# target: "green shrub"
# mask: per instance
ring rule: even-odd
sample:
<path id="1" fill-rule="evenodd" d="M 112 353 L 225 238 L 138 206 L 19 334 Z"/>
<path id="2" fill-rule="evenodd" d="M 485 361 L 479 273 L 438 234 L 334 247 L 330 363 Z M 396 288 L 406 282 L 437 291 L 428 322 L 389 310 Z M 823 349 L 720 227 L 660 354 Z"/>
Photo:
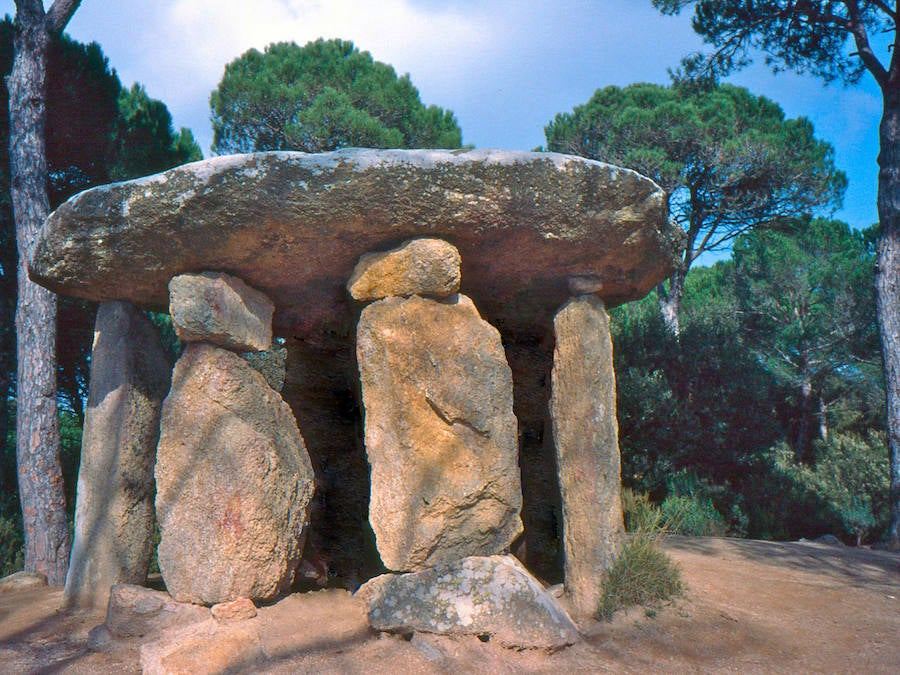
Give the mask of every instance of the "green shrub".
<path id="1" fill-rule="evenodd" d="M 653 606 L 683 594 L 683 586 L 679 568 L 658 546 L 657 541 L 660 534 L 666 531 L 667 525 L 660 509 L 652 503 L 648 495 L 625 488 L 622 492 L 623 516 L 628 534 L 612 566 L 606 573 L 602 582 L 602 594 L 597 613 L 600 618 L 610 620 L 615 611 L 635 605 Z"/>
<path id="2" fill-rule="evenodd" d="M 0 515 L 0 578 L 24 569 L 24 538 L 21 525 L 17 518 Z"/>
<path id="3" fill-rule="evenodd" d="M 665 530 L 670 533 L 692 536 L 723 536 L 727 534 L 728 528 L 724 518 L 716 509 L 709 497 L 671 495 L 659 506 Z"/>
<path id="4" fill-rule="evenodd" d="M 886 435 L 882 432 L 871 431 L 865 436 L 846 433 L 830 434 L 827 440 L 817 440 L 814 445 L 814 466 L 797 462 L 790 448 L 785 443 L 770 450 L 767 456 L 778 474 L 787 480 L 798 499 L 815 506 L 815 519 L 807 517 L 805 530 L 791 534 L 809 537 L 830 533 L 857 544 L 870 537 L 876 537 L 885 531 L 889 517 L 889 496 L 890 474 Z"/>
<path id="5" fill-rule="evenodd" d="M 637 492 L 629 488 L 623 488 L 621 494 L 625 527 L 626 531 L 634 533 L 640 532 L 644 533 L 659 532 L 662 528 L 662 516 L 657 506 L 652 503 L 646 493 Z"/>
<path id="6" fill-rule="evenodd" d="M 680 569 L 657 545 L 655 534 L 639 532 L 630 536 L 624 544 L 613 565 L 604 576 L 601 600 L 598 609 L 598 617 L 610 621 L 615 611 L 635 605 L 655 607 L 662 602 L 670 600 L 683 594 L 684 590 Z"/>

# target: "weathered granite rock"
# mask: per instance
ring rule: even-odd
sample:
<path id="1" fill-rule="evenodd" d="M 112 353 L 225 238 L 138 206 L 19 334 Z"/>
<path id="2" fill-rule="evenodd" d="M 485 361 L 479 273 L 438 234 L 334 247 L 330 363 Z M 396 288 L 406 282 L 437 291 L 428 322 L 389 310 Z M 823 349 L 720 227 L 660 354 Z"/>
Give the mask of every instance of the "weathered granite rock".
<path id="1" fill-rule="evenodd" d="M 488 557 L 471 557 L 431 569 L 408 574 L 376 576 L 356 593 L 367 602 L 370 625 L 377 630 L 393 632 L 419 631 L 446 634 L 470 634 L 489 637 L 508 647 L 553 649 L 574 643 L 579 637 L 577 628 L 554 597 L 511 556 L 492 556 Z"/>
<path id="2" fill-rule="evenodd" d="M 106 605 L 111 587 L 118 583 L 144 585 L 151 555 L 154 518 L 154 470 L 161 406 L 169 386 L 171 367 L 154 326 L 139 310 L 124 301 L 100 304 L 97 313 L 91 362 L 90 385 L 86 411 L 77 492 L 74 541 L 65 587 L 66 603 L 72 605 Z"/>
<path id="3" fill-rule="evenodd" d="M 110 591 L 105 627 L 111 637 L 124 639 L 138 637 L 155 638 L 173 628 L 183 627 L 205 621 L 210 618 L 210 610 L 193 604 L 176 602 L 166 593 L 128 584 L 116 584 Z"/>
<path id="4" fill-rule="evenodd" d="M 28 590 L 47 586 L 47 577 L 43 573 L 35 572 L 20 571 L 0 578 L 0 592 Z"/>
<path id="5" fill-rule="evenodd" d="M 143 675 L 171 675 L 176 674 L 209 675 L 232 672 L 260 672 L 266 658 L 258 630 L 243 623 L 223 624 L 211 619 L 207 621 L 169 632 L 157 641 L 142 644 L 140 650 L 141 671 Z"/>
<path id="6" fill-rule="evenodd" d="M 239 598 L 239 599 L 224 603 L 213 605 L 210 610 L 213 618 L 220 623 L 227 623 L 243 621 L 251 619 L 257 616 L 257 609 L 253 602 L 247 598 Z"/>
<path id="7" fill-rule="evenodd" d="M 453 243 L 461 253 L 465 291 L 521 357 L 509 357 L 514 372 L 526 508 L 529 566 L 541 563 L 541 576 L 561 578 L 556 568 L 558 500 L 544 498 L 557 491 L 550 431 L 544 432 L 547 403 L 553 314 L 570 297 L 569 280 L 576 277 L 611 306 L 643 295 L 667 275 L 678 261 L 684 234 L 667 220 L 666 194 L 652 182 L 628 170 L 559 154 L 494 151 L 346 150 L 326 154 L 270 153 L 214 158 L 135 181 L 93 189 L 71 199 L 48 220 L 30 261 L 32 275 L 61 293 L 102 300 L 122 298 L 163 310 L 168 304 L 167 283 L 177 274 L 215 268 L 238 276 L 274 300 L 276 333 L 287 337 L 288 365 L 284 397 L 297 415 L 322 485 L 321 534 L 326 540 L 330 569 L 343 576 L 378 565 L 367 523 L 368 469 L 356 432 L 358 425 L 354 349 L 357 307 L 345 286 L 360 256 L 417 237 L 437 237 Z"/>
<path id="8" fill-rule="evenodd" d="M 164 404 L 156 469 L 157 492 L 156 505 L 161 537 L 158 553 L 160 569 L 170 594 L 177 600 L 209 605 L 245 597 L 259 602 L 271 599 L 287 590 L 300 557 L 301 533 L 307 521 L 307 506 L 313 493 L 313 474 L 305 446 L 290 409 L 257 371 L 234 353 L 202 343 L 190 343 L 175 367 L 171 391 Z"/>
<path id="9" fill-rule="evenodd" d="M 357 350 L 365 415 L 366 450 L 371 468 L 371 492 L 369 516 L 383 563 L 393 571 L 410 571 L 465 557 L 506 552 L 512 540 L 521 532 L 521 493 L 517 454 L 516 422 L 512 408 L 512 380 L 498 332 L 481 318 L 471 301 L 463 295 L 440 301 L 415 296 L 408 298 L 389 298 L 366 306 L 359 320 Z"/>
<path id="10" fill-rule="evenodd" d="M 95 188 L 73 197 L 52 214 L 39 234 L 30 263 L 32 278 L 58 292 L 96 300 L 124 299 L 161 309 L 168 305 L 167 282 L 178 274 L 206 269 L 228 271 L 271 298 L 277 307 L 275 324 L 284 334 L 315 335 L 342 322 L 349 303 L 344 286 L 360 256 L 414 237 L 438 237 L 452 242 L 462 254 L 466 290 L 489 320 L 504 333 L 513 325 L 529 326 L 539 314 L 550 316 L 568 297 L 566 282 L 571 275 L 594 275 L 603 280 L 602 298 L 610 305 L 641 297 L 667 276 L 677 262 L 684 236 L 679 226 L 668 223 L 666 194 L 658 185 L 632 171 L 568 155 L 490 150 L 458 151 L 350 149 L 315 155 L 282 152 L 216 157 L 146 178 Z"/>
<path id="11" fill-rule="evenodd" d="M 616 389 L 609 321 L 602 302 L 594 296 L 582 296 L 569 301 L 555 317 L 556 343 L 552 375 L 551 412 L 562 500 L 566 591 L 577 613 L 584 616 L 594 615 L 599 605 L 603 573 L 611 566 L 624 530 L 620 491 L 620 458 L 616 412 Z"/>
<path id="12" fill-rule="evenodd" d="M 321 652 L 338 653 L 361 646 L 373 636 L 366 619 L 365 604 L 345 591 L 330 589 L 322 591 L 290 595 L 274 604 L 258 608 L 258 615 L 238 622 L 207 621 L 180 629 L 173 629 L 156 641 L 141 646 L 141 664 L 145 673 L 197 673 L 292 672 L 319 672 L 322 668 Z M 335 671 L 342 671 L 339 664 Z"/>
<path id="13" fill-rule="evenodd" d="M 431 238 L 422 238 L 404 242 L 400 247 L 388 251 L 363 254 L 354 270 L 346 287 L 355 300 L 370 301 L 392 296 L 425 295 L 443 297 L 456 293 L 459 289 L 460 279 L 460 255 L 455 246 L 443 240 Z"/>
<path id="14" fill-rule="evenodd" d="M 173 277 L 169 283 L 169 312 L 178 337 L 187 342 L 205 341 L 239 352 L 268 350 L 272 342 L 272 318 L 274 307 L 271 301 L 262 293 L 246 285 L 241 279 L 219 272 L 205 272 L 197 274 L 183 274 Z"/>

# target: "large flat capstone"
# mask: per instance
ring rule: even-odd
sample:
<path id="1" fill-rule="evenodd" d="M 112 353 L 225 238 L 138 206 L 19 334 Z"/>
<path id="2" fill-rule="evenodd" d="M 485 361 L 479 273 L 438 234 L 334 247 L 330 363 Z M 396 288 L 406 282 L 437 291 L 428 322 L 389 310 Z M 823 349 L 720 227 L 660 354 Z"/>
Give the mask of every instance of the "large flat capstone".
<path id="1" fill-rule="evenodd" d="M 314 335 L 343 321 L 350 302 L 345 286 L 361 254 L 390 248 L 413 237 L 440 237 L 457 246 L 463 260 L 464 291 L 501 330 L 531 323 L 535 317 L 550 317 L 567 298 L 566 280 L 573 276 L 588 278 L 608 306 L 639 298 L 670 273 L 684 238 L 680 229 L 667 221 L 666 195 L 658 185 L 630 170 L 561 154 L 479 150 L 470 151 L 349 149 L 323 154 L 280 152 L 217 157 L 137 180 L 93 188 L 71 198 L 49 217 L 40 233 L 29 265 L 33 279 L 56 292 L 99 301 L 122 299 L 155 309 L 168 306 L 167 282 L 177 274 L 214 269 L 236 275 L 274 300 L 276 330 L 290 330 L 296 335 Z"/>

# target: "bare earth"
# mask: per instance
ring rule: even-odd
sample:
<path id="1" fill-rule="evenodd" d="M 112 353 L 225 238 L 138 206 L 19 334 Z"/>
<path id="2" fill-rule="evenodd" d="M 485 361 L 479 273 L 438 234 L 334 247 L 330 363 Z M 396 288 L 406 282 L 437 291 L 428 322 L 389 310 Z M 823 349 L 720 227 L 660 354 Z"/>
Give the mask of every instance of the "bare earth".
<path id="1" fill-rule="evenodd" d="M 370 634 L 358 603 L 343 592 L 330 591 L 294 596 L 271 608 L 261 608 L 258 618 L 267 672 L 402 673 L 517 672 L 755 672 L 900 673 L 900 554 L 811 543 L 777 543 L 726 539 L 673 537 L 664 542 L 664 547 L 681 566 L 688 589 L 687 597 L 650 615 L 641 608 L 618 614 L 612 623 L 592 622 L 581 626 L 585 640 L 555 653 L 510 650 L 474 638 L 448 638 L 416 633 L 411 639 Z M 0 593 L 0 673 L 53 672 L 80 673 L 139 672 L 139 641 L 119 642 L 99 653 L 86 649 L 88 631 L 104 621 L 101 613 L 61 614 L 61 588 Z M 241 658 L 206 666 L 230 672 L 261 672 L 259 662 Z"/>

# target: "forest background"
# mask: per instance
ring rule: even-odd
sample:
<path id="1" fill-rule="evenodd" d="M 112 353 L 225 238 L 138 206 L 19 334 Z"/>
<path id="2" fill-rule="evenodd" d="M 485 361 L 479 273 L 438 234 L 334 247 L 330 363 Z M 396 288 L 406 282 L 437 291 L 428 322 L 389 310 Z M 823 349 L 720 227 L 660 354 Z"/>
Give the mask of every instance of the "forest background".
<path id="1" fill-rule="evenodd" d="M 744 199 L 741 220 L 728 224 L 727 235 L 705 240 L 721 259 L 711 267 L 685 268 L 676 330 L 660 306 L 672 284 L 643 300 L 613 310 L 624 484 L 650 495 L 682 532 L 774 538 L 812 537 L 831 532 L 851 544 L 878 541 L 885 535 L 889 510 L 888 451 L 884 431 L 884 400 L 872 288 L 875 231 L 829 219 L 846 198 L 847 183 L 832 147 L 817 138 L 809 121 L 786 118 L 778 105 L 741 88 L 713 84 L 699 89 L 668 82 L 665 86 L 603 88 L 583 106 L 546 118 L 545 148 L 619 161 L 654 176 L 673 193 L 673 212 L 688 229 L 697 204 L 691 202 L 690 157 L 646 155 L 646 150 L 666 147 L 659 137 L 642 139 L 637 147 L 623 148 L 613 132 L 631 124 L 659 131 L 660 123 L 640 116 L 666 106 L 684 122 L 672 149 L 687 137 L 709 139 L 712 159 L 730 158 L 732 173 L 710 193 L 710 200 Z M 98 46 L 63 40 L 50 53 L 47 126 L 52 205 L 86 186 L 153 172 L 200 157 L 201 150 L 188 130 L 175 131 L 166 105 L 149 97 L 141 86 L 123 87 Z M 439 132 L 417 138 L 376 128 L 379 114 L 367 100 L 385 81 L 342 98 L 338 90 L 304 104 L 306 127 L 318 125 L 317 146 L 303 146 L 295 137 L 279 145 L 228 146 L 214 137 L 216 151 L 284 147 L 319 150 L 348 145 L 403 146 L 454 146 L 466 141 L 452 112 L 422 105 L 410 79 L 405 80 L 388 107 L 415 92 L 415 100 L 400 104 L 406 115 Z M 7 187 L 0 189 L 0 357 L 0 575 L 21 567 L 21 521 L 15 485 L 15 366 L 14 357 L 15 249 Z M 59 317 L 59 388 L 63 462 L 68 505 L 72 508 L 86 392 L 93 307 L 65 301 Z M 737 154 L 727 143 L 740 135 L 774 151 L 743 183 L 733 180 Z M 11 63 L 11 24 L 2 24 L 0 65 L 7 74 Z M 348 43 L 322 43 L 335 62 L 360 56 Z M 779 173 L 798 141 L 810 150 L 790 170 Z M 343 112 L 343 123 L 323 131 L 320 111 Z M 756 197 L 753 187 L 785 198 L 767 210 Z M 794 192 L 798 167 L 816 180 Z M 760 139 L 763 127 L 774 125 L 783 134 Z M 722 101 L 735 117 L 722 119 Z M 1 165 L 0 178 L 8 182 L 8 164 Z M 218 110 L 212 97 L 214 129 Z M 237 136 L 251 138 L 247 126 Z M 0 133 L 9 134 L 6 118 Z"/>

